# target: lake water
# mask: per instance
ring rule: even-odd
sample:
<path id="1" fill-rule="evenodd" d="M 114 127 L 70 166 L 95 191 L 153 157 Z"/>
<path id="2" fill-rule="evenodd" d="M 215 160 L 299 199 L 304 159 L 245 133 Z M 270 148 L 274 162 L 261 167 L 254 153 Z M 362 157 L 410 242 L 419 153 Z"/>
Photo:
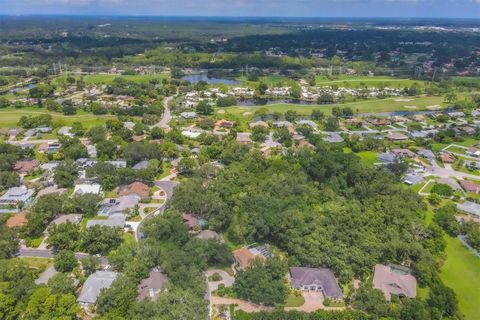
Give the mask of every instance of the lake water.
<path id="1" fill-rule="evenodd" d="M 226 85 L 236 85 L 240 84 L 240 82 L 236 80 L 230 79 L 211 77 L 209 77 L 207 73 L 203 73 L 199 74 L 193 74 L 184 76 L 180 79 L 187 81 L 193 84 L 196 84 L 201 81 L 204 81 L 209 84 L 220 84 L 222 83 Z"/>
<path id="2" fill-rule="evenodd" d="M 10 90 L 11 93 L 15 93 L 26 90 L 29 90 L 37 86 L 35 85 L 37 84 L 29 84 L 26 86 L 22 87 L 18 87 Z"/>

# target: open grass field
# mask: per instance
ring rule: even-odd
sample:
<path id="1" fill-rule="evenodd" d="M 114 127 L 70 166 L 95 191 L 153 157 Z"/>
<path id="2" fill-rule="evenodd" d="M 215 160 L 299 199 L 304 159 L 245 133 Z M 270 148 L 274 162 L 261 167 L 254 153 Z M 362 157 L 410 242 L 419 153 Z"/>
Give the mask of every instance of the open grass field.
<path id="1" fill-rule="evenodd" d="M 23 108 L 21 109 L 9 108 L 0 109 L 0 128 L 9 128 L 16 127 L 19 120 L 22 116 L 34 116 L 42 114 L 48 114 L 52 115 L 55 124 L 59 126 L 67 125 L 71 125 L 75 122 L 81 122 L 86 129 L 96 125 L 103 125 L 107 119 L 115 118 L 114 116 L 106 115 L 98 116 L 79 110 L 76 115 L 67 116 L 62 114 L 49 111 L 50 110 L 35 108 Z"/>
<path id="2" fill-rule="evenodd" d="M 465 316 L 465 320 L 480 320 L 480 259 L 469 250 L 456 238 L 447 236 L 446 260 L 441 270 L 440 277 L 446 285 L 454 290 L 459 301 L 460 310 Z"/>
<path id="3" fill-rule="evenodd" d="M 309 105 L 287 104 L 274 104 L 263 106 L 237 106 L 223 109 L 231 114 L 241 115 L 246 112 L 254 112 L 259 109 L 264 108 L 268 109 L 271 112 L 277 112 L 284 113 L 289 110 L 295 110 L 300 115 L 310 115 L 313 109 L 320 109 L 326 114 L 331 114 L 332 108 L 335 107 L 351 107 L 355 113 L 375 113 L 382 112 L 405 111 L 411 111 L 428 110 L 432 109 L 431 106 L 437 106 L 446 107 L 443 97 L 437 96 L 422 96 L 420 97 L 409 97 L 413 101 L 406 102 L 398 100 L 407 99 L 407 97 L 399 97 L 383 99 L 357 101 L 343 104 L 321 105 Z M 411 107 L 415 105 L 415 109 Z"/>
<path id="4" fill-rule="evenodd" d="M 422 81 L 407 79 L 401 79 L 393 77 L 383 76 L 341 76 L 332 78 L 328 78 L 324 76 L 316 76 L 316 82 L 317 86 L 327 86 L 338 85 L 338 86 L 355 88 L 364 86 L 371 87 L 385 86 L 393 88 L 402 88 L 409 87 L 415 84 L 421 87 L 425 86 L 425 83 Z"/>
<path id="5" fill-rule="evenodd" d="M 108 84 L 112 83 L 114 79 L 120 77 L 130 81 L 141 83 L 147 83 L 155 79 L 160 80 L 171 77 L 166 73 L 162 73 L 155 76 L 151 75 L 121 75 L 103 74 L 87 75 L 83 76 L 83 79 L 87 85 L 100 84 Z M 65 74 L 54 79 L 53 82 L 56 83 L 60 82 L 66 79 Z M 77 79 L 82 78 L 79 76 L 72 76 Z"/>

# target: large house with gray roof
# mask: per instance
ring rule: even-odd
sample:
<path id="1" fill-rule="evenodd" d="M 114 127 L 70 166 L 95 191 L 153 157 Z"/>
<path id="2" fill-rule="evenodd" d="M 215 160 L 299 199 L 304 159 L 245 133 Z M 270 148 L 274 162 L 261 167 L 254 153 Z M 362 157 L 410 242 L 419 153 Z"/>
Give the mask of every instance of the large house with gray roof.
<path id="1" fill-rule="evenodd" d="M 320 291 L 323 293 L 324 297 L 333 300 L 339 300 L 343 299 L 343 294 L 332 271 L 328 269 L 324 268 L 293 267 L 290 270 L 290 276 L 293 288 L 305 291 Z"/>
<path id="2" fill-rule="evenodd" d="M 93 274 L 89 276 L 85 282 L 79 295 L 76 301 L 84 308 L 88 308 L 96 303 L 98 297 L 103 289 L 108 289 L 119 275 L 115 272 L 107 271 L 98 271 Z"/>

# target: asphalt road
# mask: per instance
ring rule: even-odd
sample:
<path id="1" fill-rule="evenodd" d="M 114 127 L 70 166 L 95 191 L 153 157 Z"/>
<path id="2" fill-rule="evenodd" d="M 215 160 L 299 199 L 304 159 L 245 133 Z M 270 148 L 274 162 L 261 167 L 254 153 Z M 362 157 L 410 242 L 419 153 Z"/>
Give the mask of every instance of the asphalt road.
<path id="1" fill-rule="evenodd" d="M 18 253 L 19 258 L 20 257 L 25 257 L 46 258 L 53 258 L 54 254 L 52 250 L 38 249 L 29 249 L 21 248 Z M 83 253 L 75 253 L 75 255 L 79 261 L 86 258 L 90 256 L 89 254 Z M 108 264 L 108 261 L 106 257 L 99 257 L 102 265 Z"/>
<path id="2" fill-rule="evenodd" d="M 165 128 L 163 129 L 169 128 L 169 123 L 172 117 L 171 116 L 171 112 L 169 108 L 169 102 L 174 98 L 172 97 L 168 97 L 164 99 L 164 112 L 160 121 L 152 127 Z"/>

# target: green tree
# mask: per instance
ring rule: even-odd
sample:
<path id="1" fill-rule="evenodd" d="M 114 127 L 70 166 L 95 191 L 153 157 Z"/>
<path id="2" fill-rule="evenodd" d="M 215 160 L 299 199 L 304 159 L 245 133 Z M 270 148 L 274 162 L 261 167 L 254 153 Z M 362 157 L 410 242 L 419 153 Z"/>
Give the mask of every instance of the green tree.
<path id="1" fill-rule="evenodd" d="M 57 253 L 54 257 L 54 266 L 57 271 L 62 272 L 71 272 L 78 264 L 78 262 L 73 251 L 66 250 L 62 250 Z"/>
<path id="2" fill-rule="evenodd" d="M 213 107 L 206 101 L 201 101 L 196 107 L 196 111 L 198 114 L 207 116 L 213 114 Z"/>
<path id="3" fill-rule="evenodd" d="M 48 280 L 48 284 L 47 285 L 51 292 L 56 295 L 71 294 L 75 294 L 75 289 L 76 287 L 74 279 L 68 274 L 66 273 L 58 273 Z"/>
<path id="4" fill-rule="evenodd" d="M 111 250 L 115 249 L 121 244 L 123 240 L 122 236 L 124 231 L 118 227 L 112 228 L 105 226 L 94 225 L 84 231 L 81 237 L 81 246 L 87 253 L 94 254 L 99 254 L 104 255 L 108 254 Z"/>
<path id="5" fill-rule="evenodd" d="M 66 250 L 75 250 L 77 246 L 80 235 L 79 227 L 75 224 L 68 221 L 68 222 L 57 225 L 53 225 L 48 228 L 48 235 L 47 242 L 48 246 L 53 248 L 55 251 Z"/>

